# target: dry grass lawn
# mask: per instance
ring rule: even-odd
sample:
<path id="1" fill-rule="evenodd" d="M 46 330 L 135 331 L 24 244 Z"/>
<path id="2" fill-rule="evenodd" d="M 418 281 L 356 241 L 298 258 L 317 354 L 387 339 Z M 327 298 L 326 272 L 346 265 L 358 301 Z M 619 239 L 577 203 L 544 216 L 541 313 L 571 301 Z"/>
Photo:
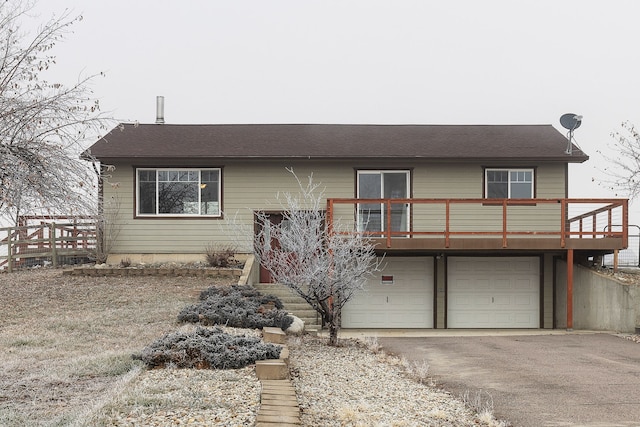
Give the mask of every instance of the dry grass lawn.
<path id="1" fill-rule="evenodd" d="M 131 412 L 136 404 L 130 396 L 120 402 L 128 408 L 113 408 L 114 394 L 120 393 L 142 370 L 140 363 L 132 360 L 131 355 L 161 336 L 178 328 L 176 316 L 185 305 L 196 302 L 200 291 L 216 282 L 212 279 L 185 277 L 91 277 L 63 276 L 61 270 L 42 269 L 0 275 L 0 391 L 0 426 L 33 426 L 80 425 L 111 404 L 111 411 L 123 413 Z"/>

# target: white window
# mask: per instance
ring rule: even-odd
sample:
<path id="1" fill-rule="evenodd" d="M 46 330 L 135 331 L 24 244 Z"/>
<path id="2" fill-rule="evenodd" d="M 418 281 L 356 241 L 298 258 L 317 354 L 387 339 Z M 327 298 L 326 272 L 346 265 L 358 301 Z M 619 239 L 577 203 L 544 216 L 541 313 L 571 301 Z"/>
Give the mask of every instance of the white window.
<path id="1" fill-rule="evenodd" d="M 220 178 L 221 172 L 220 168 L 202 169 L 189 169 L 185 168 L 157 169 L 139 168 L 136 172 L 137 186 L 137 216 L 221 216 L 220 197 L 221 191 Z"/>
<path id="2" fill-rule="evenodd" d="M 533 169 L 485 169 L 485 198 L 504 198 L 521 199 L 534 197 L 534 173 Z"/>
<path id="3" fill-rule="evenodd" d="M 364 199 L 404 199 L 409 197 L 410 172 L 401 170 L 362 170 L 357 172 L 357 198 Z M 391 224 L 391 231 L 408 231 L 409 209 L 408 203 L 391 203 L 391 214 L 389 219 L 385 203 L 360 203 L 358 207 L 358 225 L 360 230 L 374 232 L 387 230 Z"/>

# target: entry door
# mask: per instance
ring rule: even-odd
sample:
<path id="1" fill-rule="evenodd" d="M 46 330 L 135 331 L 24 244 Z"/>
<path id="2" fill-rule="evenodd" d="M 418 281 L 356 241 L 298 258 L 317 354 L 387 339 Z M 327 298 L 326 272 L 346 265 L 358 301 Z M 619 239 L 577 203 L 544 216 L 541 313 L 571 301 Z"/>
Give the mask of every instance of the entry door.
<path id="1" fill-rule="evenodd" d="M 268 221 L 269 226 L 276 226 L 282 223 L 284 217 L 282 213 L 267 213 L 263 214 L 268 218 L 269 222 Z M 260 263 L 260 283 L 273 283 L 274 280 L 270 272 L 266 269 Z M 280 247 L 279 243 L 276 239 L 272 237 L 268 230 L 266 230 L 265 235 L 269 242 L 263 242 L 263 244 L 267 245 L 275 249 Z"/>
<path id="2" fill-rule="evenodd" d="M 540 288 L 539 257 L 449 257 L 448 262 L 448 276 L 447 327 L 452 328 L 540 328 Z"/>
<path id="3" fill-rule="evenodd" d="M 384 270 L 368 281 L 365 290 L 358 292 L 353 298 L 343 309 L 342 316 L 342 327 L 347 328 L 433 328 L 433 257 L 387 257 L 384 262 L 386 265 Z"/>

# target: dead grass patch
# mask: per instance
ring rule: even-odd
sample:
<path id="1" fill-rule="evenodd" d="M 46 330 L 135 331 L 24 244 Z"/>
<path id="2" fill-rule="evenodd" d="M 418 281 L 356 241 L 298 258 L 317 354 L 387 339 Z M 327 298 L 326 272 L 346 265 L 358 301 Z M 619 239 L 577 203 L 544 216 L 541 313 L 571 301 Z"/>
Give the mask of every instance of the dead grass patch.
<path id="1" fill-rule="evenodd" d="M 56 426 L 74 424 L 88 407 L 95 407 L 96 403 L 129 373 L 139 370 L 139 363 L 132 360 L 131 355 L 159 337 L 176 329 L 178 312 L 187 304 L 194 303 L 203 289 L 214 284 L 217 280 L 192 277 L 95 277 L 63 276 L 61 270 L 47 269 L 0 275 L 0 353 L 3 357 L 0 373 L 0 425 Z"/>

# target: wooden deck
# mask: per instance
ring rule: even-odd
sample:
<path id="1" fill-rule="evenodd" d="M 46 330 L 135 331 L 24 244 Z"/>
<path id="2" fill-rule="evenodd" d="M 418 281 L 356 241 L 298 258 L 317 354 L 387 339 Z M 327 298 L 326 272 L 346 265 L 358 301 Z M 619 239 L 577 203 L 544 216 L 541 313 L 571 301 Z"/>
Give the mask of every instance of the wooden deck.
<path id="1" fill-rule="evenodd" d="M 60 259 L 64 257 L 87 257 L 96 250 L 96 229 L 94 221 L 84 218 L 54 217 L 23 217 L 17 227 L 0 228 L 0 269 L 6 269 L 10 272 L 15 268 L 37 264 L 45 261 L 57 266 Z"/>
<path id="2" fill-rule="evenodd" d="M 377 245 L 379 250 L 394 251 L 460 251 L 477 250 L 484 251 L 507 250 L 534 251 L 552 251 L 572 249 L 597 253 L 605 253 L 627 248 L 628 242 L 628 201 L 624 199 L 327 199 L 327 218 L 331 233 L 351 233 L 356 230 L 371 237 Z"/>

